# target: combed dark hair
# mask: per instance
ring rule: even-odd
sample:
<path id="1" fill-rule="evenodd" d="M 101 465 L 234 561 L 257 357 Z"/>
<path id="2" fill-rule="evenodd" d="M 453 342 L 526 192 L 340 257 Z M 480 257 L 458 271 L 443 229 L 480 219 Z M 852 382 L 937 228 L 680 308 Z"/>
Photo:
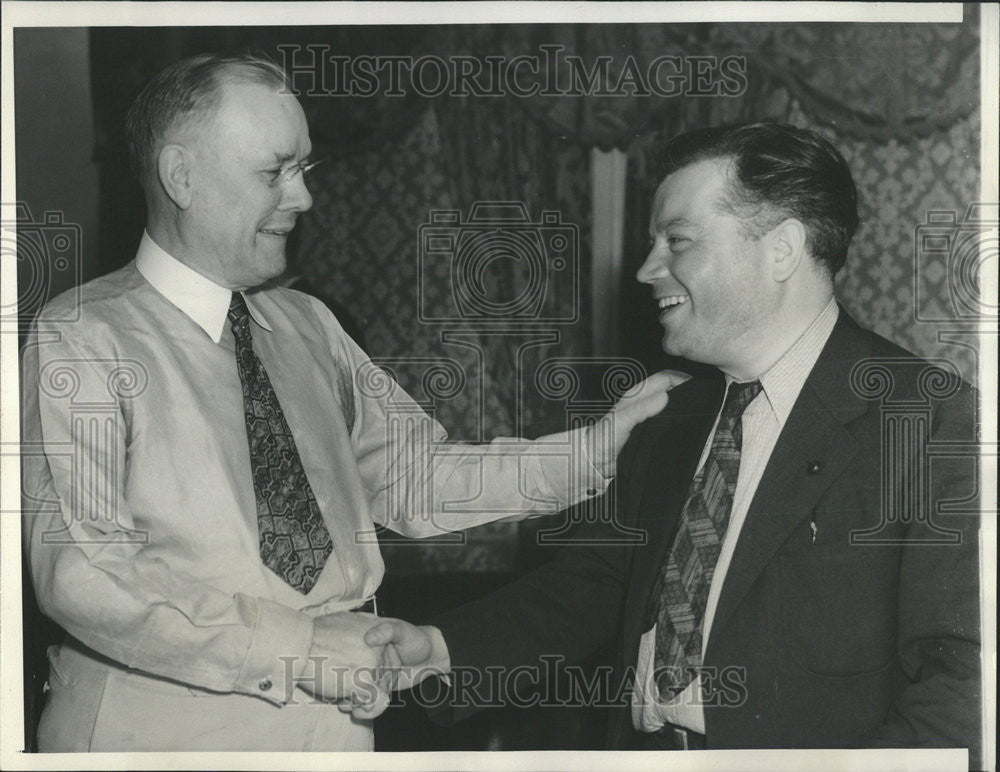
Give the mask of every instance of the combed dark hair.
<path id="1" fill-rule="evenodd" d="M 815 132 L 779 123 L 749 123 L 696 130 L 680 135 L 669 142 L 664 151 L 660 179 L 698 161 L 714 159 L 732 160 L 729 188 L 721 206 L 742 221 L 748 233 L 757 239 L 787 217 L 795 217 L 807 227 L 810 253 L 834 275 L 844 264 L 850 242 L 858 226 L 856 187 L 846 161 L 831 143 Z"/>
<path id="2" fill-rule="evenodd" d="M 287 87 L 288 82 L 284 71 L 270 59 L 254 54 L 221 55 L 217 54 L 200 54 L 173 63 L 157 74 L 143 89 L 128 110 L 125 127 L 130 163 L 134 172 L 143 183 L 155 175 L 156 156 L 161 144 L 174 125 L 183 120 L 208 117 L 218 106 L 222 95 L 221 87 L 226 82 L 240 82 Z"/>

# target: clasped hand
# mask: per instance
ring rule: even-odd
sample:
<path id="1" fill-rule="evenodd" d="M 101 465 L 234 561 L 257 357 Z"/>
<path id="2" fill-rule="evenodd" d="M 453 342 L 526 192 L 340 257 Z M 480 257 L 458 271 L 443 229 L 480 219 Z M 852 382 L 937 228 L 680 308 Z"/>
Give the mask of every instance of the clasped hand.
<path id="1" fill-rule="evenodd" d="M 372 719 L 385 711 L 389 704 L 391 692 L 412 687 L 430 675 L 447 672 L 447 654 L 440 633 L 433 627 L 418 627 L 398 619 L 381 618 L 368 613 L 342 612 L 321 616 L 314 620 L 313 640 L 309 655 L 310 666 L 299 677 L 297 685 L 321 700 L 336 701 L 341 710 L 361 719 Z"/>

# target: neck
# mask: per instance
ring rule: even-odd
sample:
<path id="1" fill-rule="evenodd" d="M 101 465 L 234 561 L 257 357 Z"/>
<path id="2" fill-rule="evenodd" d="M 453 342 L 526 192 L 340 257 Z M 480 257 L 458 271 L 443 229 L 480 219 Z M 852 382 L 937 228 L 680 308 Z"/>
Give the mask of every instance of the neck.
<path id="1" fill-rule="evenodd" d="M 778 304 L 776 313 L 768 317 L 766 327 L 746 336 L 748 345 L 741 347 L 740 357 L 732 362 L 719 366 L 722 371 L 737 381 L 746 381 L 756 379 L 766 372 L 784 355 L 811 325 L 833 297 L 832 284 L 809 293 L 797 291 Z"/>
<path id="2" fill-rule="evenodd" d="M 191 269 L 219 285 L 235 291 L 248 289 L 244 286 L 235 286 L 224 278 L 211 271 L 204 263 L 204 250 L 184 236 L 176 208 L 166 213 L 157 211 L 149 204 L 149 214 L 146 225 L 146 230 L 155 243 L 171 256 Z"/>
<path id="3" fill-rule="evenodd" d="M 180 214 L 179 210 L 172 206 L 167 208 L 147 199 L 147 205 L 149 213 L 146 225 L 146 230 L 154 241 L 165 251 L 176 259 L 199 273 L 203 273 L 199 268 L 195 259 L 193 246 L 183 235 L 179 220 Z"/>

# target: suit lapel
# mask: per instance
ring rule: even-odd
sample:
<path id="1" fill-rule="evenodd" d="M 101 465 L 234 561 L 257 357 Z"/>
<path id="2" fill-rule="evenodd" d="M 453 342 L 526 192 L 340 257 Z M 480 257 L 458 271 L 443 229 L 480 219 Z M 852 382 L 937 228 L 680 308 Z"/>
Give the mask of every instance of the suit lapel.
<path id="1" fill-rule="evenodd" d="M 857 449 L 854 437 L 821 406 L 813 394 L 804 392 L 799 398 L 779 438 L 751 504 L 724 581 L 709 636 L 709 643 L 720 634 L 753 583 L 801 520 L 809 515 L 823 492 L 852 458 Z M 807 465 L 814 462 L 819 464 L 820 474 L 808 474 Z"/>
<path id="2" fill-rule="evenodd" d="M 870 344 L 864 333 L 842 310 L 837 324 L 800 394 L 779 437 L 752 501 L 725 579 L 710 632 L 708 649 L 723 630 L 754 582 L 790 534 L 804 518 L 810 515 L 823 492 L 839 475 L 857 452 L 857 442 L 845 425 L 867 409 L 867 403 L 850 388 L 850 369 L 869 354 Z M 818 463 L 819 473 L 809 473 L 808 466 Z"/>

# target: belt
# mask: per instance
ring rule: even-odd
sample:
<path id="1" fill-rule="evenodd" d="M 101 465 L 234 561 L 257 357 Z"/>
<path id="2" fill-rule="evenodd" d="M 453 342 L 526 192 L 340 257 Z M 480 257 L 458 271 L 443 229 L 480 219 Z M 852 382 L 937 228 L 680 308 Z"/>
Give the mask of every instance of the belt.
<path id="1" fill-rule="evenodd" d="M 374 596 L 355 608 L 351 609 L 352 612 L 364 612 L 378 615 L 378 611 L 376 598 Z"/>
<path id="2" fill-rule="evenodd" d="M 656 732 L 642 733 L 639 740 L 642 750 L 706 750 L 706 739 L 704 735 L 686 728 L 668 723 Z"/>

